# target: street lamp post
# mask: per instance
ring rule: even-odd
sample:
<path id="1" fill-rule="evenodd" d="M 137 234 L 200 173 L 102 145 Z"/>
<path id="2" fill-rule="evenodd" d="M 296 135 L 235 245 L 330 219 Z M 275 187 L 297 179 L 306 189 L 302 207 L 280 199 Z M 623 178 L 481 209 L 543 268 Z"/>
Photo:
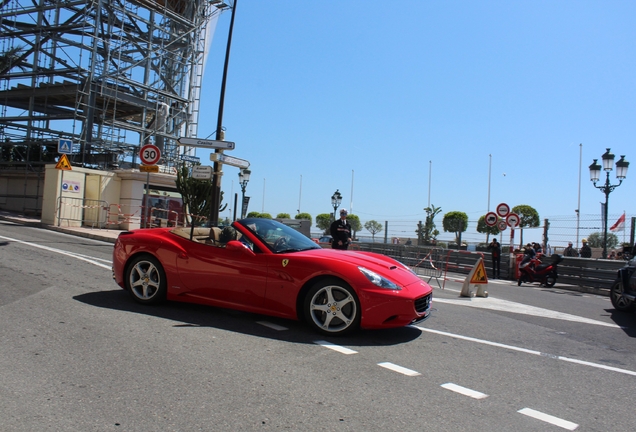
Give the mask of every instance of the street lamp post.
<path id="1" fill-rule="evenodd" d="M 247 206 L 245 202 L 245 195 L 246 187 L 249 181 L 251 172 L 248 168 L 240 170 L 238 175 L 239 177 L 239 183 L 241 188 L 242 194 L 241 219 L 245 218 L 245 215 Z"/>
<path id="2" fill-rule="evenodd" d="M 342 200 L 342 197 L 338 189 L 333 195 L 332 194 L 331 201 L 332 205 L 334 209 L 334 214 L 333 212 L 334 220 L 338 219 L 337 218 L 337 214 L 336 216 L 337 209 L 340 205 Z"/>
<path id="3" fill-rule="evenodd" d="M 609 147 L 602 157 L 603 166 L 602 167 L 597 163 L 598 159 L 594 159 L 592 164 L 589 166 L 590 174 L 590 178 L 596 188 L 602 191 L 605 195 L 605 201 L 603 218 L 604 228 L 602 259 L 607 259 L 607 242 L 608 220 L 608 202 L 610 193 L 617 187 L 621 185 L 622 181 L 626 178 L 629 162 L 625 161 L 625 156 L 622 154 L 620 160 L 616 162 L 616 177 L 619 181 L 619 183 L 615 185 L 611 185 L 609 177 L 613 167 L 612 167 L 615 157 L 615 155 L 611 153 Z M 604 185 L 598 186 L 596 184 L 600 178 L 601 168 L 606 172 L 606 180 Z"/>

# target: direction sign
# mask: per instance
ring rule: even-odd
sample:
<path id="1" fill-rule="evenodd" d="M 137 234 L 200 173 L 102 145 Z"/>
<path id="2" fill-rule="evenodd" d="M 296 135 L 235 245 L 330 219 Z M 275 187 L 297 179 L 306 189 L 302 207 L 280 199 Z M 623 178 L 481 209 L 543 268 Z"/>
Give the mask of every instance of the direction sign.
<path id="1" fill-rule="evenodd" d="M 210 166 L 195 166 L 193 167 L 192 168 L 192 173 L 191 177 L 195 179 L 203 180 L 207 180 L 211 178 L 212 174 L 212 167 Z"/>
<path id="2" fill-rule="evenodd" d="M 72 140 L 64 139 L 59 139 L 58 142 L 58 153 L 67 154 L 72 154 L 73 152 L 73 145 Z"/>
<path id="3" fill-rule="evenodd" d="M 497 206 L 496 211 L 496 212 L 500 217 L 505 218 L 510 212 L 510 207 L 505 203 L 501 203 Z"/>
<path id="4" fill-rule="evenodd" d="M 505 220 L 501 219 L 497 224 L 497 228 L 501 231 L 505 231 L 507 227 L 507 224 Z"/>
<path id="5" fill-rule="evenodd" d="M 177 140 L 179 145 L 186 146 L 196 147 L 201 148 L 210 148 L 228 150 L 232 150 L 236 147 L 234 142 L 215 140 L 210 140 L 195 138 L 190 138 L 182 137 Z"/>
<path id="6" fill-rule="evenodd" d="M 155 165 L 140 165 L 139 168 L 140 172 L 151 172 L 158 173 L 159 171 L 159 166 Z"/>
<path id="7" fill-rule="evenodd" d="M 183 154 L 179 156 L 181 160 L 189 162 L 196 163 L 200 162 L 200 158 L 196 156 L 186 155 Z"/>
<path id="8" fill-rule="evenodd" d="M 490 226 L 494 226 L 496 225 L 498 221 L 498 217 L 496 213 L 492 212 L 488 212 L 485 217 L 485 221 L 486 225 Z"/>
<path id="9" fill-rule="evenodd" d="M 210 153 L 210 160 L 236 167 L 244 169 L 249 168 L 250 164 L 249 161 L 229 156 L 219 153 Z"/>
<path id="10" fill-rule="evenodd" d="M 161 157 L 161 153 L 158 147 L 154 145 L 148 144 L 141 147 L 139 155 L 142 163 L 146 165 L 155 165 L 159 161 Z"/>
<path id="11" fill-rule="evenodd" d="M 510 213 L 506 218 L 506 224 L 512 228 L 516 228 L 520 223 L 520 218 L 517 214 L 513 213 Z"/>

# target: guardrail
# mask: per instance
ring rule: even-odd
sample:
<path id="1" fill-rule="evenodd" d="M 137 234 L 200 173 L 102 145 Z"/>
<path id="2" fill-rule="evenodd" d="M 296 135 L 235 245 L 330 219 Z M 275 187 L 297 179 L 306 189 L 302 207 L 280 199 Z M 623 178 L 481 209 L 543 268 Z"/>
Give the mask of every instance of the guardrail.
<path id="1" fill-rule="evenodd" d="M 443 276 L 439 269 L 446 268 L 456 273 L 463 274 L 468 274 L 474 265 L 479 256 L 483 256 L 485 266 L 490 276 L 492 267 L 492 258 L 490 253 L 460 251 L 449 249 L 441 249 L 443 253 L 436 252 L 439 248 L 387 244 L 383 243 L 358 243 L 360 250 L 384 254 L 412 267 L 419 274 L 423 276 L 429 276 L 429 282 L 432 277 L 439 278 Z M 558 283 L 581 287 L 581 291 L 602 295 L 608 295 L 610 289 L 616 278 L 617 270 L 626 265 L 626 261 L 567 257 L 558 265 Z M 513 280 L 514 276 L 510 271 L 510 254 L 501 254 L 501 279 Z M 432 259 L 427 264 L 428 257 Z"/>

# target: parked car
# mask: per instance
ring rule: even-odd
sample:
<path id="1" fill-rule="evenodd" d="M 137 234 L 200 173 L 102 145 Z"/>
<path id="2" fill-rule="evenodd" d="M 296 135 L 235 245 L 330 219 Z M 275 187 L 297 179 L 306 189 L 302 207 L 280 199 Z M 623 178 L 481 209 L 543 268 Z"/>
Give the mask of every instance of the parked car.
<path id="1" fill-rule="evenodd" d="M 406 326 L 429 317 L 433 289 L 418 277 L 410 268 L 389 257 L 368 252 L 323 249 L 310 239 L 292 228 L 273 220 L 261 218 L 248 218 L 234 222 L 230 228 L 162 228 L 144 229 L 120 233 L 113 250 L 113 273 L 116 283 L 129 292 L 138 303 L 154 303 L 167 300 L 197 303 L 292 319 L 304 320 L 318 332 L 330 335 L 340 335 L 359 328 L 374 329 Z"/>
<path id="2" fill-rule="evenodd" d="M 636 310 L 636 258 L 632 258 L 627 265 L 618 270 L 617 278 L 610 290 L 610 296 L 612 304 L 617 310 L 629 312 Z"/>

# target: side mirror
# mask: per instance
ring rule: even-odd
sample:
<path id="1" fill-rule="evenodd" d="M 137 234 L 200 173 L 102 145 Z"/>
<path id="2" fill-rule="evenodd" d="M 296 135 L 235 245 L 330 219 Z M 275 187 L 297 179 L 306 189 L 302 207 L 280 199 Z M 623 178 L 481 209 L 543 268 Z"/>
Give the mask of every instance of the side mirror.
<path id="1" fill-rule="evenodd" d="M 253 251 L 245 244 L 237 240 L 230 240 L 226 245 L 226 250 L 234 252 L 246 253 L 247 254 L 253 256 L 255 255 Z"/>

